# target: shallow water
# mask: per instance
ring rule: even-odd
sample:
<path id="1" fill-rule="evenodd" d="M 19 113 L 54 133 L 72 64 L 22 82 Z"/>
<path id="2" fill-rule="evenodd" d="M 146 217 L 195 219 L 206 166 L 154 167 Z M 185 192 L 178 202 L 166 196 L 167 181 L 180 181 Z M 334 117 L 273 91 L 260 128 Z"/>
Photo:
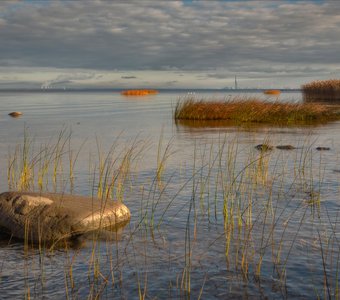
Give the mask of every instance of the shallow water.
<path id="1" fill-rule="evenodd" d="M 177 91 L 141 97 L 123 97 L 119 93 L 103 92 L 26 93 L 0 93 L 0 139 L 1 191 L 7 190 L 7 165 L 16 145 L 23 143 L 25 132 L 32 141 L 32 152 L 38 153 L 42 144 L 53 145 L 62 131 L 67 142 L 63 152 L 63 168 L 58 170 L 58 183 L 49 180 L 46 187 L 51 191 L 65 191 L 86 195 L 96 192 L 95 175 L 99 163 L 99 153 L 105 158 L 113 143 L 118 141 L 113 156 L 119 158 L 134 141 L 138 153 L 132 162 L 122 190 L 116 191 L 133 213 L 131 221 L 118 235 L 114 232 L 107 232 L 100 239 L 87 237 L 72 247 L 50 251 L 24 246 L 21 242 L 2 237 L 0 247 L 1 278 L 0 293 L 4 299 L 21 298 L 28 294 L 33 298 L 53 299 L 94 297 L 133 299 L 145 292 L 146 298 L 197 298 L 201 295 L 202 299 L 249 298 L 339 298 L 338 290 L 340 241 L 339 230 L 339 177 L 340 122 L 320 126 L 288 127 L 257 126 L 246 128 L 216 124 L 205 126 L 175 123 L 172 118 L 172 111 L 179 97 L 186 97 L 185 92 Z M 287 151 L 277 149 L 262 155 L 253 147 L 265 141 L 278 145 L 292 144 L 299 149 Z M 231 92 L 196 91 L 195 97 L 214 99 L 228 98 Z M 67 167 L 71 149 L 74 157 L 79 151 L 74 170 L 74 186 L 69 184 Z M 301 94 L 289 92 L 280 94 L 280 101 L 301 101 Z M 164 152 L 166 158 L 161 178 L 157 177 L 157 156 L 162 157 Z M 23 111 L 21 118 L 11 118 L 7 114 L 12 111 Z M 330 147 L 330 151 L 316 151 L 317 146 Z"/>

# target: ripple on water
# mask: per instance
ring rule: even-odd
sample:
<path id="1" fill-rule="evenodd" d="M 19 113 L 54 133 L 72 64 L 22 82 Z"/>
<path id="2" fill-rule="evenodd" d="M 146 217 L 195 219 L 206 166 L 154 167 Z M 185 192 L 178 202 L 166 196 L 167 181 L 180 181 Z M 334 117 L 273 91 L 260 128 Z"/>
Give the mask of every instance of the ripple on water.
<path id="1" fill-rule="evenodd" d="M 339 205 L 338 200 L 339 182 L 337 174 L 340 122 L 314 127 L 279 127 L 261 126 L 248 128 L 217 126 L 192 126 L 172 122 L 172 111 L 180 93 L 161 93 L 149 99 L 124 99 L 117 93 L 66 93 L 0 94 L 1 107 L 0 126 L 0 166 L 8 166 L 8 149 L 22 142 L 25 125 L 38 150 L 41 143 L 49 143 L 57 137 L 61 129 L 72 127 L 71 148 L 77 150 L 87 138 L 76 163 L 74 188 L 77 193 L 88 194 L 92 192 L 93 165 L 99 165 L 96 137 L 105 156 L 119 134 L 119 143 L 131 142 L 138 136 L 146 143 L 143 154 L 126 183 L 124 201 L 132 211 L 132 222 L 125 228 L 118 241 L 88 241 L 79 249 L 58 250 L 41 254 L 38 249 L 31 249 L 26 256 L 22 243 L 0 239 L 1 293 L 4 299 L 23 298 L 29 284 L 32 297 L 47 299 L 65 298 L 67 293 L 74 298 L 87 298 L 91 292 L 103 291 L 103 298 L 138 298 L 138 283 L 142 288 L 146 283 L 148 296 L 162 299 L 185 297 L 185 284 L 190 276 L 192 297 L 197 299 L 202 289 L 202 299 L 245 298 L 315 298 L 317 292 L 323 295 L 324 289 L 321 249 L 329 242 L 332 247 L 328 253 L 326 270 L 333 288 L 336 279 L 334 266 L 339 250 L 339 233 L 335 230 L 339 225 Z M 268 172 L 259 168 L 259 153 L 253 147 L 267 140 L 274 145 L 290 144 L 300 148 L 289 151 L 274 149 L 262 164 L 268 167 Z M 233 231 L 224 224 L 226 213 L 223 209 L 226 198 L 241 204 L 242 227 L 236 227 L 239 220 L 235 217 Z M 156 176 L 158 148 L 162 129 L 163 133 L 162 153 L 170 140 L 170 153 L 165 162 L 161 180 Z M 251 231 L 246 230 L 247 210 L 248 205 L 253 205 Z M 248 254 L 248 274 L 243 274 L 240 268 L 243 253 Z M 7 113 L 14 110 L 24 111 L 20 119 L 8 118 Z M 254 276 L 261 254 L 263 259 L 260 277 Z M 302 96 L 282 93 L 280 97 L 283 101 Z M 331 151 L 316 152 L 316 146 L 330 147 Z M 216 93 L 200 93 L 202 97 L 217 97 Z M 2 167 L 0 178 L 7 178 L 6 168 Z M 5 180 L 0 183 L 1 191 L 8 188 Z M 229 180 L 227 174 L 238 175 L 235 181 Z M 280 273 L 285 267 L 286 279 L 279 278 Z M 313 200 L 311 195 L 320 195 L 320 202 Z M 61 186 L 65 190 L 69 189 L 66 179 Z M 226 253 L 228 238 L 231 242 L 228 256 Z M 249 176 L 256 171 L 256 183 Z M 242 171 L 246 166 L 252 166 L 248 173 Z M 223 157 L 218 156 L 222 148 L 225 152 Z M 61 171 L 67 177 L 68 168 Z M 72 289 L 70 273 L 75 283 Z M 215 187 L 222 184 L 224 189 Z"/>

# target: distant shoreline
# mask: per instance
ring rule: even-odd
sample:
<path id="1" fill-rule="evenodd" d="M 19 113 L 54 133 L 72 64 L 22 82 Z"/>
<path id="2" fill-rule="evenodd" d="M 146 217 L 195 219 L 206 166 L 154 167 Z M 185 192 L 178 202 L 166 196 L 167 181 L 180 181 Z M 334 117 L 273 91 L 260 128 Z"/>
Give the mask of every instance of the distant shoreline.
<path id="1" fill-rule="evenodd" d="M 11 92 L 20 93 L 55 93 L 90 92 L 115 92 L 119 93 L 126 89 L 124 88 L 80 88 L 60 89 L 56 88 L 46 89 L 35 88 L 25 89 L 24 88 L 20 89 L 15 89 L 11 88 L 9 89 L 0 89 L 0 93 L 13 93 Z M 268 88 L 258 89 L 253 88 L 241 89 L 209 89 L 181 88 L 177 89 L 171 88 L 173 89 L 157 89 L 160 93 L 163 92 L 205 92 L 226 92 L 237 93 L 242 92 L 246 93 L 257 92 L 262 92 L 269 89 Z M 275 90 L 279 90 L 283 92 L 300 92 L 302 89 L 285 89 L 275 88 Z M 274 88 L 269 88 L 272 89 Z"/>

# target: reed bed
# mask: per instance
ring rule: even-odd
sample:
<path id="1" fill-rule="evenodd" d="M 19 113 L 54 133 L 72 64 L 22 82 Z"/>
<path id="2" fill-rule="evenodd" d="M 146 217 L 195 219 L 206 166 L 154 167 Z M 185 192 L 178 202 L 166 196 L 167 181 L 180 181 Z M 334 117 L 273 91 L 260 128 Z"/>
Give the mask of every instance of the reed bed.
<path id="1" fill-rule="evenodd" d="M 235 123 L 265 123 L 278 125 L 321 123 L 340 119 L 340 114 L 339 110 L 320 104 L 312 103 L 290 103 L 270 102 L 251 97 L 245 98 L 236 97 L 232 99 L 224 101 L 215 101 L 197 100 L 193 98 L 188 98 L 178 101 L 174 111 L 174 116 L 175 120 L 187 120 L 202 121 L 219 120 L 232 121 Z"/>
<path id="2" fill-rule="evenodd" d="M 304 97 L 304 102 L 340 102 L 340 79 L 331 79 L 329 80 L 321 80 L 315 81 L 302 85 L 302 89 Z"/>
<path id="3" fill-rule="evenodd" d="M 127 96 L 139 96 L 154 95 L 160 93 L 156 90 L 152 89 L 137 89 L 133 90 L 125 90 L 121 92 L 122 95 Z"/>
<path id="4" fill-rule="evenodd" d="M 267 95 L 280 95 L 281 93 L 281 91 L 279 90 L 265 90 L 263 93 Z"/>

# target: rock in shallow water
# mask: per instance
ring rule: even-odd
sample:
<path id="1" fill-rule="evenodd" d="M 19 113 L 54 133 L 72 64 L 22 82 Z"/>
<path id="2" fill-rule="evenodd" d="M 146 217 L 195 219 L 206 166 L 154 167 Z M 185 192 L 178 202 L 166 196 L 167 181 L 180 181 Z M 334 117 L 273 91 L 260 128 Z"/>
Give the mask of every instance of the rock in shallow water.
<path id="1" fill-rule="evenodd" d="M 15 237 L 22 239 L 27 239 L 36 242 L 55 242 L 62 239 L 80 235 L 84 233 L 102 228 L 118 225 L 127 221 L 130 219 L 130 211 L 124 204 L 116 201 L 73 195 L 46 193 L 18 192 L 5 192 L 0 195 L 0 226 Z"/>
<path id="2" fill-rule="evenodd" d="M 255 149 L 257 149 L 257 150 L 265 152 L 265 151 L 269 151 L 273 150 L 273 146 L 266 144 L 260 144 L 256 146 L 255 145 Z"/>
<path id="3" fill-rule="evenodd" d="M 279 145 L 275 147 L 278 149 L 283 150 L 292 150 L 297 148 L 291 145 Z"/>
<path id="4" fill-rule="evenodd" d="M 18 117 L 22 115 L 22 112 L 16 111 L 14 112 L 12 112 L 8 114 L 9 116 L 14 117 Z"/>
<path id="5" fill-rule="evenodd" d="M 328 147 L 316 147 L 316 150 L 319 151 L 328 151 L 331 149 Z"/>

